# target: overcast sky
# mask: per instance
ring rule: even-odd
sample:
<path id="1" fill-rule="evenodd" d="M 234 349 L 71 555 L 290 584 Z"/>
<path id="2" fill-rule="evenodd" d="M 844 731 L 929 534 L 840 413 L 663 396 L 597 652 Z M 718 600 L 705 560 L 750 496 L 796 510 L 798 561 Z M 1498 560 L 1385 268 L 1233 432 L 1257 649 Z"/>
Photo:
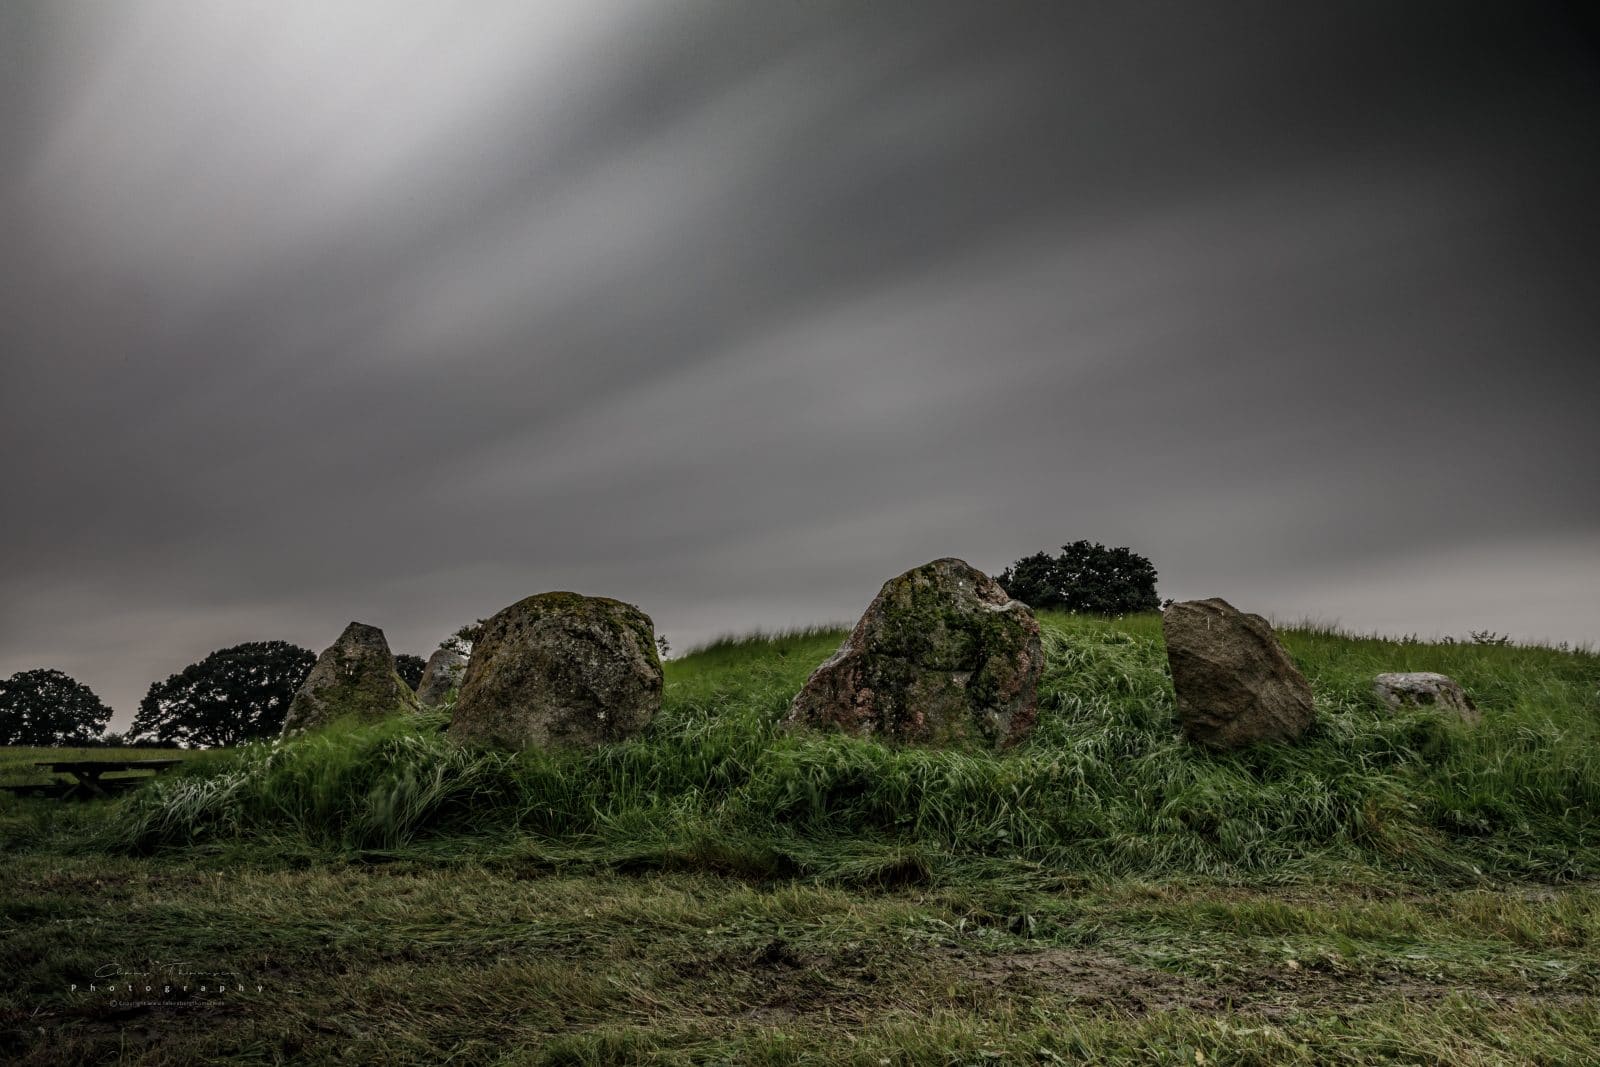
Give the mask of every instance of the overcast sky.
<path id="1" fill-rule="evenodd" d="M 0 672 L 55 666 L 93 686 L 126 726 L 146 686 L 227 643 L 282 638 L 320 650 L 353 618 L 383 627 L 396 651 L 425 653 L 452 629 L 534 592 L 565 588 L 639 603 L 679 650 L 720 632 L 854 618 L 888 576 L 946 554 L 995 573 L 1019 556 L 1081 538 L 1134 547 L 1156 562 L 1163 597 L 1224 596 L 1244 609 L 1370 630 L 1600 642 L 1600 66 L 1584 7 L 1502 3 L 1138 4 L 527 2 L 6 2 L 0 6 L 0 500 Z"/>

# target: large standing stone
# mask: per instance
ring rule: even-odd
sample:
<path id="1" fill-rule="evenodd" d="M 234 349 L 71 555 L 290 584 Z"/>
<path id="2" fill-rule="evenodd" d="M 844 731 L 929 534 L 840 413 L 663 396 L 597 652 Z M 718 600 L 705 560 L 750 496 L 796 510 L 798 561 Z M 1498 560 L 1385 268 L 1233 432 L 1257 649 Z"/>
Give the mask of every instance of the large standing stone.
<path id="1" fill-rule="evenodd" d="M 1389 708 L 1396 710 L 1408 707 L 1432 707 L 1469 723 L 1478 723 L 1482 715 L 1460 684 L 1448 676 L 1431 672 L 1380 673 L 1374 680 L 1374 691 Z"/>
<path id="2" fill-rule="evenodd" d="M 468 661 L 467 657 L 454 647 L 442 647 L 435 650 L 428 659 L 417 689 L 417 697 L 420 704 L 426 707 L 433 707 L 446 703 L 451 693 L 459 690 Z"/>
<path id="3" fill-rule="evenodd" d="M 290 704 L 283 729 L 285 735 L 321 726 L 347 715 L 362 721 L 375 721 L 400 712 L 418 710 L 417 697 L 395 670 L 394 659 L 381 629 L 352 621 L 334 644 L 323 652 Z"/>
<path id="4" fill-rule="evenodd" d="M 1315 721 L 1311 689 L 1263 617 L 1240 612 L 1220 598 L 1174 603 L 1163 613 L 1163 632 L 1176 695 L 1178 716 L 1188 739 L 1214 748 L 1231 749 L 1262 741 L 1290 741 L 1302 735 Z"/>
<path id="5" fill-rule="evenodd" d="M 458 739 L 514 748 L 560 745 L 584 746 L 619 740 L 642 731 L 660 708 L 663 676 L 651 619 L 636 607 L 612 599 L 556 592 L 527 597 L 487 620 L 470 658 L 448 732 Z"/>
<path id="6" fill-rule="evenodd" d="M 1036 716 L 1038 682 L 1043 666 L 1040 631 L 1030 608 L 1010 597 L 994 580 L 959 559 L 944 557 L 888 580 L 837 653 L 816 670 L 793 701 L 785 727 L 808 726 L 907 742 L 937 744 L 976 741 L 999 748 L 1017 742 L 1031 730 Z"/>

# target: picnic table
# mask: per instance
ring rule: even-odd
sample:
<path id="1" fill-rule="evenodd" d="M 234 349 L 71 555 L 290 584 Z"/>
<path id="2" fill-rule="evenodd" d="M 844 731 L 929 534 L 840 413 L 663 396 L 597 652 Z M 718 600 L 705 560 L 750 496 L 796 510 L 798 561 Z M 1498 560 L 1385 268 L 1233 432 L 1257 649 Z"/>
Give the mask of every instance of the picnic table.
<path id="1" fill-rule="evenodd" d="M 146 780 L 148 776 L 102 779 L 106 772 L 148 770 L 158 773 L 181 762 L 178 758 L 150 759 L 60 760 L 37 761 L 34 766 L 46 768 L 56 773 L 72 775 L 72 781 L 0 786 L 4 790 L 20 796 L 41 796 L 65 799 L 106 796 L 132 788 Z"/>

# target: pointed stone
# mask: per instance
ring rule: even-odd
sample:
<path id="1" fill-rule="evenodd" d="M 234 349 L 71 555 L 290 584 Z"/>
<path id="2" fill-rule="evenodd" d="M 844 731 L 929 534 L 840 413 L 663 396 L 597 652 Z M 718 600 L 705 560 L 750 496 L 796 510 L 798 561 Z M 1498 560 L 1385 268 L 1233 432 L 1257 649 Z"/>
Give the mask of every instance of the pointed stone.
<path id="1" fill-rule="evenodd" d="M 418 711 L 417 697 L 395 671 L 394 659 L 381 629 L 352 621 L 336 642 L 323 652 L 290 704 L 282 734 L 300 733 L 348 716 L 361 721 L 375 721 L 398 713 Z"/>

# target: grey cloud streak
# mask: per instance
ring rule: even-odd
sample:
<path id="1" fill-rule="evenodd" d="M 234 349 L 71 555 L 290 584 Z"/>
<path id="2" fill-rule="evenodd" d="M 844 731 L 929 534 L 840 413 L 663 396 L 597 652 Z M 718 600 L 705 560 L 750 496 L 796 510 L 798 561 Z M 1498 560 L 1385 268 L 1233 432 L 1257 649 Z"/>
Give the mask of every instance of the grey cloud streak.
<path id="1" fill-rule="evenodd" d="M 1165 595 L 1224 594 L 1259 610 L 1425 633 L 1487 627 L 1554 639 L 1600 641 L 1600 496 L 1595 490 L 1600 188 L 1600 87 L 1591 28 L 1562 6 L 1304 5 L 612 4 L 211 4 L 145 1 L 108 7 L 15 4 L 1 14 L 0 335 L 7 385 L 0 403 L 9 479 L 0 569 L 0 672 L 51 664 L 88 681 L 127 718 L 146 685 L 226 642 L 282 636 L 320 649 L 350 617 L 384 626 L 396 648 L 423 651 L 454 626 L 542 588 L 572 587 L 640 602 L 680 646 L 728 629 L 852 616 L 888 574 L 947 552 L 989 568 L 1080 535 L 1135 546 L 1157 560 Z"/>

